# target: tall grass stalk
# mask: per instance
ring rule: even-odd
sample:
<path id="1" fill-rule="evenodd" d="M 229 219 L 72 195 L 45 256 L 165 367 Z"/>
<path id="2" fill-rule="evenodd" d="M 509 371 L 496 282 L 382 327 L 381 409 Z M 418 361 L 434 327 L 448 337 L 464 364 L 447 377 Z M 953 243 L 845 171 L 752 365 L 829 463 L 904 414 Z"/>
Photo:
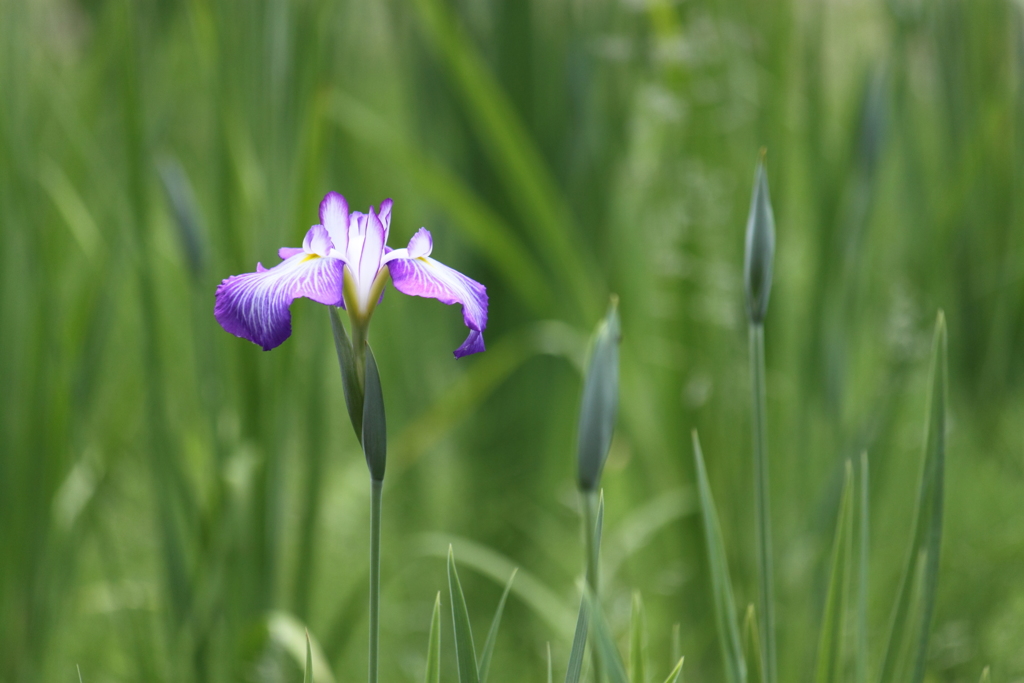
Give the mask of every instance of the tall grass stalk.
<path id="1" fill-rule="evenodd" d="M 774 683 L 777 679 L 773 568 L 767 451 L 765 367 L 764 352 L 764 329 L 762 324 L 750 324 L 750 359 L 752 380 L 755 495 L 755 516 L 757 547 L 757 560 L 759 591 L 758 596 L 759 608 L 758 612 L 762 618 L 761 630 L 763 634 L 764 671 L 766 683 Z"/>

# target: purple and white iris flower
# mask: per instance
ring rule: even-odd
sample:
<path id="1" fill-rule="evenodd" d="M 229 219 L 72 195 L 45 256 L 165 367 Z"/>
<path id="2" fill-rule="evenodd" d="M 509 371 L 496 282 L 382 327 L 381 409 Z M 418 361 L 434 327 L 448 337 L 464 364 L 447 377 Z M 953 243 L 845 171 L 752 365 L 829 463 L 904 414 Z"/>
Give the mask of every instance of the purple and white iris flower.
<path id="1" fill-rule="evenodd" d="M 258 262 L 256 272 L 232 276 L 222 282 L 216 291 L 215 317 L 225 330 L 269 350 L 282 344 L 291 334 L 290 304 L 295 298 L 305 297 L 326 305 L 345 307 L 353 324 L 365 330 L 373 310 L 380 301 L 389 276 L 397 290 L 409 295 L 433 298 L 447 304 L 462 304 L 464 322 L 471 332 L 454 354 L 457 358 L 485 350 L 482 333 L 487 323 L 488 296 L 483 285 L 431 258 L 432 240 L 430 232 L 423 228 L 414 234 L 406 248 L 392 249 L 386 245 L 390 227 L 392 203 L 390 199 L 381 202 L 379 214 L 371 206 L 368 213 L 349 212 L 345 197 L 332 191 L 325 196 L 319 207 L 320 224 L 310 227 L 300 248 L 283 247 L 279 251 L 281 263 L 267 270 Z"/>

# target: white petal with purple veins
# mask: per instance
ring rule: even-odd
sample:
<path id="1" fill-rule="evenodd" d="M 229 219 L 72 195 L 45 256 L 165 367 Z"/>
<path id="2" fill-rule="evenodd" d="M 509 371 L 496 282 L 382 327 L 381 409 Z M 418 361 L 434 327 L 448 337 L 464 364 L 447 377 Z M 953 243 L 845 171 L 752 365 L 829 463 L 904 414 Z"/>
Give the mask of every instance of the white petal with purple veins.
<path id="1" fill-rule="evenodd" d="M 266 351 L 283 343 L 291 333 L 289 305 L 295 298 L 306 297 L 325 305 L 340 305 L 342 301 L 342 288 L 344 264 L 341 260 L 302 253 L 294 255 L 271 269 L 258 267 L 257 272 L 229 277 L 221 283 L 216 292 L 215 317 L 226 331 L 260 345 Z"/>
<path id="2" fill-rule="evenodd" d="M 434 298 L 446 304 L 462 304 L 464 322 L 471 331 L 465 342 L 455 352 L 455 356 L 460 357 L 484 350 L 483 332 L 487 322 L 488 297 L 484 286 L 459 272 L 429 257 L 423 257 L 409 259 L 395 259 L 388 264 L 393 283 L 398 290 L 409 295 Z"/>
<path id="3" fill-rule="evenodd" d="M 319 208 L 319 214 L 321 223 L 326 229 L 336 250 L 342 254 L 346 253 L 348 244 L 349 222 L 349 213 L 347 201 L 342 195 L 336 192 L 330 192 L 323 199 Z"/>
<path id="4" fill-rule="evenodd" d="M 324 257 L 329 255 L 333 246 L 332 241 L 326 229 L 321 225 L 315 225 L 310 228 L 305 237 L 303 243 L 303 249 L 305 253 Z"/>

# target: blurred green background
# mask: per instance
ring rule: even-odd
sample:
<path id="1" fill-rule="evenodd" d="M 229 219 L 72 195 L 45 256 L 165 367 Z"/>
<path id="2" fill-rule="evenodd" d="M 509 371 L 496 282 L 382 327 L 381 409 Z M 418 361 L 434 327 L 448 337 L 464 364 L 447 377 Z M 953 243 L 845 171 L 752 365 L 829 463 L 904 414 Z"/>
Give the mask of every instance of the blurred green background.
<path id="1" fill-rule="evenodd" d="M 1024 5 L 1002 0 L 0 0 L 0 681 L 43 681 L 109 681 L 298 681 L 295 639 L 307 624 L 338 682 L 365 677 L 369 477 L 346 415 L 326 310 L 304 299 L 293 305 L 294 335 L 272 354 L 222 332 L 212 315 L 214 289 L 223 277 L 275 262 L 278 246 L 299 244 L 327 190 L 344 192 L 355 210 L 394 197 L 393 246 L 424 225 L 434 233 L 437 258 L 486 284 L 491 298 L 487 353 L 455 362 L 450 353 L 465 335 L 458 309 L 388 292 L 370 333 L 384 384 L 391 442 L 384 502 L 382 678 L 389 681 L 421 680 L 432 601 L 444 588 L 444 676 L 455 678 L 443 552 L 453 542 L 480 642 L 511 564 L 522 568 L 500 632 L 491 681 L 543 681 L 550 640 L 558 678 L 567 660 L 582 568 L 574 453 L 581 358 L 610 292 L 619 294 L 624 328 L 620 424 L 606 471 L 605 600 L 613 628 L 623 634 L 632 587 L 645 595 L 655 677 L 669 669 L 671 627 L 678 622 L 688 681 L 722 680 L 703 543 L 694 507 L 690 429 L 700 430 L 741 606 L 755 599 L 749 383 L 741 272 L 744 225 L 757 149 L 765 145 L 778 229 L 775 287 L 767 320 L 768 400 L 782 678 L 810 680 L 843 462 L 867 448 L 872 470 L 870 638 L 876 668 L 909 535 L 922 449 L 929 339 L 937 307 L 948 317 L 951 382 L 945 545 L 929 663 L 929 681 L 974 681 L 989 662 L 996 682 L 1024 678 L 1024 234 Z"/>

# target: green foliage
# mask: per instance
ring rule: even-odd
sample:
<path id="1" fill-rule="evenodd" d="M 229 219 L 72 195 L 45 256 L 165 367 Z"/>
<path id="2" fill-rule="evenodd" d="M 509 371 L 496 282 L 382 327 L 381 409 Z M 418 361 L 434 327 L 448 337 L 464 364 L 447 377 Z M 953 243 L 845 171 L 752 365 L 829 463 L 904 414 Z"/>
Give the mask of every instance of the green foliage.
<path id="1" fill-rule="evenodd" d="M 304 672 L 303 683 L 314 683 L 314 682 L 311 647 L 310 645 L 308 631 L 306 634 L 306 655 Z"/>
<path id="2" fill-rule="evenodd" d="M 849 588 L 853 571 L 853 529 L 855 509 L 854 504 L 855 491 L 852 463 L 846 462 L 843 486 L 830 563 L 830 575 L 819 638 L 815 680 L 819 683 L 839 683 L 844 680 L 845 654 L 845 629 L 849 616 Z"/>
<path id="3" fill-rule="evenodd" d="M 924 459 L 907 561 L 896 599 L 889 639 L 882 663 L 880 680 L 884 683 L 904 680 L 918 683 L 923 679 L 933 613 L 935 608 L 943 525 L 944 481 L 946 432 L 947 360 L 947 334 L 944 314 L 940 311 L 936 320 L 932 351 L 925 433 Z"/>
<path id="4" fill-rule="evenodd" d="M 680 625 L 677 651 L 667 637 L 651 637 L 649 679 L 685 654 L 689 680 L 731 681 L 722 656 L 714 586 L 688 433 L 699 427 L 736 600 L 756 601 L 743 255 L 753 156 L 764 145 L 778 235 L 764 356 L 777 584 L 779 680 L 814 671 L 845 462 L 870 453 L 871 481 L 857 495 L 846 674 L 863 683 L 883 672 L 913 680 L 926 634 L 925 680 L 974 680 L 988 662 L 1004 681 L 1024 677 L 1024 591 L 1017 566 L 1024 553 L 1020 432 L 1024 403 L 1024 151 L 1020 134 L 1021 7 L 1018 3 L 878 0 L 854 3 L 574 0 L 216 0 L 133 2 L 6 0 L 0 7 L 0 681 L 67 681 L 76 662 L 90 679 L 182 683 L 302 679 L 308 626 L 317 682 L 366 679 L 368 489 L 361 445 L 362 407 L 349 414 L 327 318 L 318 303 L 295 301 L 292 338 L 269 354 L 222 331 L 210 313 L 221 279 L 276 263 L 278 247 L 299 245 L 325 191 L 340 190 L 357 210 L 395 198 L 390 246 L 401 248 L 420 225 L 433 231 L 437 258 L 486 284 L 491 305 L 486 353 L 454 362 L 450 352 L 464 336 L 459 309 L 387 290 L 369 332 L 388 407 L 388 509 L 382 519 L 381 681 L 418 680 L 430 608 L 450 543 L 457 545 L 469 617 L 485 624 L 514 566 L 520 566 L 494 647 L 489 682 L 544 680 L 546 640 L 559 673 L 571 654 L 583 550 L 574 506 L 574 442 L 587 337 L 613 290 L 621 299 L 619 416 L 601 482 L 608 500 L 600 594 L 610 629 L 625 653 L 630 594 L 641 589 L 651 636 Z M 933 311 L 947 312 L 949 457 L 944 463 L 942 552 L 911 556 L 907 541 L 928 534 L 935 506 L 916 521 L 912 484 L 920 478 L 917 442 Z M 929 561 L 942 568 L 932 614 L 924 619 Z M 456 680 L 454 657 L 438 662 L 445 680 Z M 749 680 L 758 674 L 743 635 Z M 904 626 L 892 628 L 905 596 Z"/>
<path id="5" fill-rule="evenodd" d="M 428 647 L 425 674 L 424 679 L 425 683 L 440 683 L 440 677 L 441 665 L 440 661 L 441 655 L 441 647 L 440 642 L 441 632 L 440 609 L 440 592 L 438 592 L 435 598 L 428 641 Z"/>
<path id="6" fill-rule="evenodd" d="M 629 677 L 629 683 L 647 683 L 647 664 L 648 654 L 646 625 L 642 598 L 639 591 L 634 591 L 632 598 L 631 618 L 630 622 Z"/>
<path id="7" fill-rule="evenodd" d="M 507 599 L 511 591 L 514 580 L 518 570 L 514 569 L 510 576 L 497 606 L 483 649 L 479 666 L 479 677 L 480 683 L 486 683 L 488 676 L 493 653 L 497 640 L 497 636 Z"/>
<path id="8" fill-rule="evenodd" d="M 747 669 L 743 654 L 732 587 L 721 529 L 704 462 L 697 431 L 693 430 L 692 437 L 697 476 L 697 483 L 702 513 L 706 549 L 711 577 L 713 604 L 719 644 L 729 683 L 744 683 L 747 679 Z"/>
<path id="9" fill-rule="evenodd" d="M 479 683 L 479 672 L 467 604 L 457 572 L 451 547 L 449 547 L 448 560 L 448 577 L 454 629 L 454 642 L 460 683 Z"/>

